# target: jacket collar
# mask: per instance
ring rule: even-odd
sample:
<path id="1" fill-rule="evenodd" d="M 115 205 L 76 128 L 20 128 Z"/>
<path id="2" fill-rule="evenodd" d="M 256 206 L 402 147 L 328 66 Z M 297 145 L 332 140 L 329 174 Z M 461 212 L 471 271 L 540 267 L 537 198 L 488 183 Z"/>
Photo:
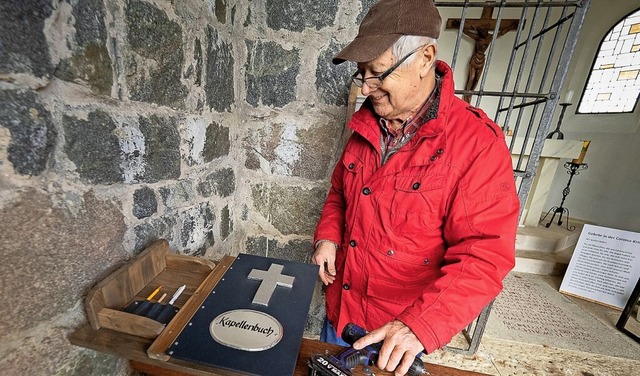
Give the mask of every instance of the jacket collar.
<path id="1" fill-rule="evenodd" d="M 442 81 L 437 118 L 429 121 L 422 126 L 416 134 L 413 141 L 423 137 L 433 137 L 443 132 L 446 118 L 454 97 L 454 88 L 453 75 L 451 69 L 448 64 L 439 60 L 436 63 L 436 72 L 442 76 Z M 349 128 L 361 135 L 373 145 L 378 145 L 381 131 L 378 122 L 379 117 L 374 113 L 369 99 L 367 98 L 358 111 L 354 113 L 349 123 Z"/>

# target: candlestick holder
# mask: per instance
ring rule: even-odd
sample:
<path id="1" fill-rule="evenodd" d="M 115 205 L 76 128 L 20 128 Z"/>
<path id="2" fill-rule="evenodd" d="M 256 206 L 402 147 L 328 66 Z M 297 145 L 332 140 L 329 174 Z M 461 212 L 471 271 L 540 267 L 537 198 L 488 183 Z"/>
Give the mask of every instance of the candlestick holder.
<path id="1" fill-rule="evenodd" d="M 576 163 L 572 162 L 565 162 L 564 167 L 570 176 L 566 186 L 562 192 L 562 199 L 560 205 L 552 207 L 539 222 L 540 223 L 544 222 L 547 217 L 550 213 L 553 213 L 551 219 L 544 227 L 549 228 L 553 222 L 556 215 L 558 214 L 559 216 L 557 224 L 561 226 L 563 222 L 562 219 L 566 213 L 566 226 L 567 230 L 571 231 L 575 230 L 575 226 L 569 226 L 569 209 L 563 206 L 567 196 L 570 194 L 570 187 L 572 180 L 575 175 L 579 175 L 581 170 L 586 170 L 589 166 L 585 163 Z"/>
<path id="2" fill-rule="evenodd" d="M 561 103 L 559 104 L 562 108 L 556 127 L 557 128 L 546 136 L 546 139 L 552 139 L 554 134 L 557 134 L 557 139 L 562 140 L 564 139 L 564 136 L 560 129 L 564 115 L 565 112 L 567 107 L 573 105 L 570 103 Z"/>

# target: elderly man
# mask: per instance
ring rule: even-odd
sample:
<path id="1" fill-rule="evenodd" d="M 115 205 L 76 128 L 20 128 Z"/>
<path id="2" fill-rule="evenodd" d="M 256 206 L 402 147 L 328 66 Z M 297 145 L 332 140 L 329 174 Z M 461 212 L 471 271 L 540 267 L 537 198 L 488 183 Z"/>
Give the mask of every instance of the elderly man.
<path id="1" fill-rule="evenodd" d="M 478 315 L 501 291 L 503 279 L 514 265 L 514 248 L 519 208 L 510 156 L 501 129 L 482 112 L 454 96 L 454 83 L 450 66 L 436 58 L 441 17 L 431 0 L 383 0 L 374 5 L 363 20 L 356 38 L 332 60 L 336 65 L 348 60 L 358 63 L 352 80 L 368 98 L 353 116 L 349 125 L 353 132 L 332 175 L 331 187 L 315 232 L 315 250 L 311 261 L 321 266 L 319 277 L 326 286 L 326 320 L 321 339 L 339 344 L 339 334 L 347 323 L 354 322 L 371 332 L 354 344 L 355 349 L 384 340 L 377 366 L 400 375 L 406 373 L 415 355 L 424 350 L 429 353 L 446 344 Z"/>

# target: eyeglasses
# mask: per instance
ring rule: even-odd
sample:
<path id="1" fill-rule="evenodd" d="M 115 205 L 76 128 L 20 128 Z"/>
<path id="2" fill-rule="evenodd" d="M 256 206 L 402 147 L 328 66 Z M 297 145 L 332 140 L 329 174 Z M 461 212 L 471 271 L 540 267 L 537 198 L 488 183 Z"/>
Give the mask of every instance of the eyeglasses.
<path id="1" fill-rule="evenodd" d="M 356 86 L 361 87 L 366 83 L 366 84 L 370 89 L 374 90 L 378 88 L 382 85 L 382 81 L 401 65 L 403 62 L 415 53 L 421 48 L 419 47 L 408 54 L 402 58 L 395 64 L 380 75 L 365 78 L 363 77 L 358 77 L 364 75 L 364 72 L 359 70 L 355 72 L 352 76 L 352 81 Z"/>

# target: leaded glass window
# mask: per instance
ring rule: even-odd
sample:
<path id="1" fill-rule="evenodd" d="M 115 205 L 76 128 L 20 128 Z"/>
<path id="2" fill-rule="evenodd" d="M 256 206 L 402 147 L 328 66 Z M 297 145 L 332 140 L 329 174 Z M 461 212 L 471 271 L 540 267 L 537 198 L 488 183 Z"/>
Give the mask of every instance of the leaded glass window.
<path id="1" fill-rule="evenodd" d="M 584 91 L 578 107 L 578 113 L 586 114 L 593 113 L 628 113 L 633 112 L 640 96 L 640 8 L 623 19 L 610 30 L 603 40 L 601 44 Z"/>

